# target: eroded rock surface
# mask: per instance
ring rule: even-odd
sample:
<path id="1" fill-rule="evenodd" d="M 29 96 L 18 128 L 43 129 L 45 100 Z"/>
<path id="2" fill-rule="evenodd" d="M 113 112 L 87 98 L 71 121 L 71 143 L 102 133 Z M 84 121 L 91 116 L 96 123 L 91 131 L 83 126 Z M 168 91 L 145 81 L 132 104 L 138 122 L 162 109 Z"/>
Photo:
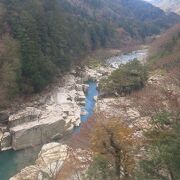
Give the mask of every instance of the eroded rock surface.
<path id="1" fill-rule="evenodd" d="M 82 167 L 79 169 L 86 169 L 85 163 L 86 161 L 90 161 L 92 156 L 91 155 L 88 151 L 80 149 L 75 150 L 64 144 L 56 143 L 57 142 L 53 142 L 43 146 L 34 165 L 29 166 L 21 170 L 17 175 L 13 176 L 10 180 L 43 180 L 47 179 L 47 180 L 51 179 L 55 179 L 57 176 L 66 165 L 65 162 L 69 161 L 67 162 L 73 163 L 74 160 L 79 162 L 81 164 L 82 162 Z M 69 179 L 74 179 L 74 175 L 72 170 L 72 174 L 69 175 Z M 71 159 L 73 155 L 73 158 L 75 155 L 75 159 Z M 68 167 L 72 165 L 70 163 Z"/>
<path id="2" fill-rule="evenodd" d="M 87 90 L 88 86 L 82 83 L 78 84 L 80 77 L 75 77 L 72 73 L 64 76 L 62 81 L 51 91 L 35 102 L 29 107 L 24 104 L 24 108 L 13 114 L 9 118 L 8 114 L 0 113 L 1 122 L 8 121 L 7 130 L 5 131 L 1 131 L 2 136 L 0 140 L 1 144 L 1 150 L 9 149 L 12 145 L 12 149 L 17 150 L 22 149 L 36 145 L 46 143 L 62 137 L 66 134 L 73 131 L 74 127 L 79 126 L 81 122 L 80 119 L 81 110 L 81 106 L 85 106 L 85 100 L 86 98 L 85 93 Z"/>
<path id="3" fill-rule="evenodd" d="M 51 143 L 43 146 L 40 153 L 39 152 L 38 158 L 36 161 L 35 165 L 29 166 L 21 170 L 22 171 L 13 177 L 9 179 L 11 180 L 43 180 L 47 178 L 48 179 L 55 177 L 59 170 L 63 164 L 64 161 L 67 157 L 67 150 L 68 146 L 66 145 L 61 144 L 57 143 Z"/>

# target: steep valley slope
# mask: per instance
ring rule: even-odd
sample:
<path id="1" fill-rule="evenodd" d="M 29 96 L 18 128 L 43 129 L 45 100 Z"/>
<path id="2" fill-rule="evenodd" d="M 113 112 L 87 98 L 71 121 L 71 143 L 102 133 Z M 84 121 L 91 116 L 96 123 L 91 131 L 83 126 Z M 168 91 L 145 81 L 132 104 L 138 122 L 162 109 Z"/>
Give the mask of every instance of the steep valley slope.
<path id="1" fill-rule="evenodd" d="M 148 3 L 138 0 L 115 0 L 111 1 L 107 0 L 90 0 L 86 1 L 82 0 L 75 0 L 71 1 L 67 0 L 34 0 L 30 1 L 14 0 L 2 0 L 0 4 L 0 32 L 1 36 L 0 43 L 1 48 L 0 55 L 0 93 L 1 107 L 5 107 L 16 97 L 29 94 L 40 91 L 50 83 L 57 74 L 62 74 L 70 69 L 75 64 L 81 63 L 84 56 L 93 51 L 100 48 L 129 46 L 133 44 L 134 40 L 142 42 L 146 37 L 159 33 L 177 23 L 180 19 L 179 15 L 165 13 L 161 10 Z"/>

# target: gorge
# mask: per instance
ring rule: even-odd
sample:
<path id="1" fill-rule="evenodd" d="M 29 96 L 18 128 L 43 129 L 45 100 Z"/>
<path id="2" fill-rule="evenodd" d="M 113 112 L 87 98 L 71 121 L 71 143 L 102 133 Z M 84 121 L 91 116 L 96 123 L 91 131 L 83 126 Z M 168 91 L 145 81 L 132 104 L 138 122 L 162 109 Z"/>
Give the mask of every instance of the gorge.
<path id="1" fill-rule="evenodd" d="M 1 165 L 0 167 L 0 174 L 4 179 L 4 180 L 8 179 L 23 168 L 29 165 L 33 164 L 40 150 L 41 146 L 37 146 L 31 145 L 34 147 L 23 150 L 15 151 L 11 150 L 4 152 L 0 153 L 0 158 L 1 162 L 4 162 L 2 167 Z M 114 56 L 113 57 L 107 60 L 106 61 L 105 67 L 100 68 L 99 70 L 97 69 L 87 70 L 83 77 L 87 79 L 83 80 L 88 80 L 89 77 L 89 81 L 87 81 L 88 86 L 88 88 L 86 94 L 85 104 L 84 108 L 82 105 L 83 112 L 85 110 L 86 114 L 81 115 L 81 121 L 84 122 L 92 115 L 94 110 L 95 104 L 96 103 L 94 99 L 98 94 L 96 82 L 92 81 L 91 79 L 96 80 L 93 78 L 97 77 L 102 78 L 102 74 L 103 74 L 108 70 L 107 66 L 109 66 L 109 61 L 110 63 L 113 59 L 112 67 L 114 63 Z M 137 59 L 142 60 L 145 54 L 143 53 L 139 53 L 139 50 L 135 55 L 134 51 L 131 53 L 129 53 L 125 55 L 125 57 L 126 63 L 133 60 L 132 56 L 133 57 L 135 56 Z M 64 93 L 62 97 L 62 92 L 58 90 L 57 93 L 54 93 L 54 89 L 50 94 L 56 95 L 56 100 L 60 99 L 59 100 L 59 103 L 63 104 L 65 96 L 64 97 Z M 120 63 L 119 64 L 124 62 L 123 56 L 121 54 L 115 58 L 117 60 L 116 63 Z M 72 86 L 74 81 L 71 81 L 71 83 L 66 83 Z M 80 88 L 82 90 L 80 86 L 76 84 L 76 87 Z M 81 111 L 78 111 L 80 118 Z M 71 79 L 69 77 L 69 75 L 67 79 Z M 110 69 L 113 70 L 114 68 Z M 59 132 L 58 129 L 57 132 Z M 53 133 L 56 134 L 56 132 Z"/>
<path id="2" fill-rule="evenodd" d="M 173 180 L 180 179 L 179 165 L 180 161 L 180 112 L 180 26 L 179 1 L 158 0 L 40 0 L 0 0 L 0 7 L 0 180 L 51 180 L 122 180 L 162 179 Z"/>

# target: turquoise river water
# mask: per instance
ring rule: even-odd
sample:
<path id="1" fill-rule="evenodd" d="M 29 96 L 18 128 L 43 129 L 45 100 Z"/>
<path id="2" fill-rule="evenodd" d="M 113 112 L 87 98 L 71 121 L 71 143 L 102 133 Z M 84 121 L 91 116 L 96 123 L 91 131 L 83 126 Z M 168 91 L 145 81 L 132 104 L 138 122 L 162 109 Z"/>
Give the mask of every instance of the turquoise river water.
<path id="1" fill-rule="evenodd" d="M 32 165 L 35 161 L 39 152 L 40 152 L 41 146 L 39 146 L 37 147 L 31 148 L 19 151 L 15 151 L 11 150 L 3 152 L 0 152 L 0 180 L 7 180 L 18 172 L 23 168 L 29 165 Z M 84 108 L 87 112 L 87 114 L 83 116 L 81 116 L 81 121 L 84 122 L 93 114 L 93 112 L 95 105 L 94 96 L 98 96 L 98 92 L 96 88 L 97 87 L 95 82 L 91 81 L 88 82 L 89 86 L 86 96 L 86 101 L 85 108 Z"/>

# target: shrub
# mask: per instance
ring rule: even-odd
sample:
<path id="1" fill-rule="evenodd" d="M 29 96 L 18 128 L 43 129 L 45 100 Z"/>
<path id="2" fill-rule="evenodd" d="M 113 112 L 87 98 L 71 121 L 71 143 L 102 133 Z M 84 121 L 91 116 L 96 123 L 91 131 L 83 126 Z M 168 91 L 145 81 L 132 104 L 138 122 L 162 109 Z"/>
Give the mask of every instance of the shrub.
<path id="1" fill-rule="evenodd" d="M 108 94 L 112 94 L 125 95 L 129 94 L 133 91 L 137 90 L 143 87 L 144 86 L 147 79 L 147 71 L 145 67 L 137 60 L 134 60 L 124 65 L 120 66 L 117 70 L 113 71 L 111 75 L 106 79 L 102 79 L 102 80 L 100 83 L 100 90 Z"/>

